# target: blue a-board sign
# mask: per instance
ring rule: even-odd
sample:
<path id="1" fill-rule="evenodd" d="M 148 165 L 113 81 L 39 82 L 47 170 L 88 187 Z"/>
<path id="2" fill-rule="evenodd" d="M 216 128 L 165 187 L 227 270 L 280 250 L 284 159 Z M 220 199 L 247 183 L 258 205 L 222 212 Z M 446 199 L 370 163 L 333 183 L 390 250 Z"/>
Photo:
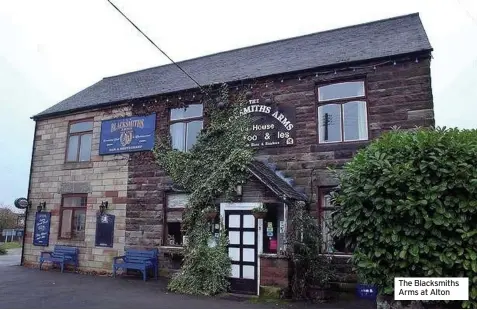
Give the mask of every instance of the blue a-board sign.
<path id="1" fill-rule="evenodd" d="M 139 116 L 124 118 L 120 118 L 102 121 L 101 128 L 99 151 L 99 155 L 104 155 L 131 152 L 153 150 L 155 139 L 155 133 L 156 113 L 146 116 Z"/>
<path id="2" fill-rule="evenodd" d="M 376 298 L 378 293 L 378 289 L 377 287 L 373 285 L 363 284 L 358 284 L 356 288 L 356 291 L 359 298 L 372 300 L 376 300 Z"/>
<path id="3" fill-rule="evenodd" d="M 48 246 L 49 244 L 49 239 L 51 219 L 51 213 L 49 212 L 37 212 L 36 215 L 35 219 L 34 228 L 33 245 L 38 246 Z"/>

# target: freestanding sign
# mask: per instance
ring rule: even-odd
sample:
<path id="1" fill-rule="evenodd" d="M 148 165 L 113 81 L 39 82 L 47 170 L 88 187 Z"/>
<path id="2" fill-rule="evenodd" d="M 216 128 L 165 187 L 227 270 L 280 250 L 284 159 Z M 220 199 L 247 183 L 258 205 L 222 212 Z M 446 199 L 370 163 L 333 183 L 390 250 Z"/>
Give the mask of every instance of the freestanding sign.
<path id="1" fill-rule="evenodd" d="M 50 225 L 51 221 L 51 213 L 49 212 L 37 212 L 36 214 L 34 226 L 33 245 L 38 246 L 48 246 L 49 244 Z"/>
<path id="2" fill-rule="evenodd" d="M 156 114 L 152 114 L 147 116 L 138 116 L 125 118 L 121 118 L 102 121 L 101 128 L 99 151 L 99 155 L 104 155 L 131 152 L 152 150 L 154 146 L 155 136 L 155 128 Z"/>
<path id="3" fill-rule="evenodd" d="M 259 99 L 252 99 L 242 112 L 242 114 L 249 114 L 251 118 L 252 126 L 250 134 L 247 138 L 250 146 L 257 148 L 285 146 L 291 146 L 295 145 L 296 134 L 295 129 L 295 107 L 291 106 L 281 106 L 261 104 Z"/>

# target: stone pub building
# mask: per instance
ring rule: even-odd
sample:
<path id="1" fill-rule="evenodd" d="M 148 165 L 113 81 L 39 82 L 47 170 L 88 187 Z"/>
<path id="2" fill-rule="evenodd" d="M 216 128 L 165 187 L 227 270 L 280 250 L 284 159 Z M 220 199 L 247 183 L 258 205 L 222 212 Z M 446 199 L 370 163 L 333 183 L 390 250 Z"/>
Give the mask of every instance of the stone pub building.
<path id="1" fill-rule="evenodd" d="M 220 213 L 224 218 L 228 231 L 233 283 L 248 283 L 231 287 L 234 291 L 258 294 L 260 286 L 288 286 L 288 264 L 283 254 L 289 204 L 298 201 L 313 200 L 313 213 L 323 224 L 322 233 L 326 242 L 323 252 L 347 259 L 350 254 L 338 240 L 332 240 L 328 229 L 333 209 L 327 193 L 339 183 L 329 167 L 340 168 L 361 148 L 395 125 L 403 129 L 434 126 L 434 119 L 430 67 L 432 49 L 418 14 L 411 14 L 219 53 L 180 62 L 180 66 L 204 86 L 227 83 L 231 91 L 245 91 L 250 102 L 245 112 L 252 115 L 254 127 L 248 139 L 256 151 L 256 159 L 249 165 L 249 181 L 237 190 L 239 201 L 220 204 Z M 186 152 L 193 146 L 201 129 L 208 126 L 198 87 L 172 64 L 106 78 L 34 116 L 35 128 L 28 196 L 32 204 L 27 216 L 22 264 L 37 267 L 40 252 L 54 249 L 54 244 L 79 247 L 79 270 L 111 273 L 112 257 L 124 254 L 125 248 L 159 248 L 161 275 L 169 275 L 180 267 L 181 249 L 188 236 L 182 236 L 181 221 L 188 194 L 175 187 L 171 180 L 154 162 L 152 152 L 156 136 L 170 136 L 176 149 Z M 267 218 L 256 221 L 250 209 L 262 205 L 268 208 Z M 101 211 L 114 217 L 108 230 L 98 223 Z M 48 226 L 37 225 L 37 213 L 48 214 Z M 344 276 L 342 282 L 356 281 L 355 277 Z M 44 206 L 40 213 L 35 209 L 40 203 Z"/>

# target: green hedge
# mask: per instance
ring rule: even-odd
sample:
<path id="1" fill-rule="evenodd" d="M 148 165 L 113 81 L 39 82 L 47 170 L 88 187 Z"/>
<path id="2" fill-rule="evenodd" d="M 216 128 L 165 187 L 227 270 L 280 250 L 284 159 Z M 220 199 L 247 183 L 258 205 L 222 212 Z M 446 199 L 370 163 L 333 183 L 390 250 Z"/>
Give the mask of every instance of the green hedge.
<path id="1" fill-rule="evenodd" d="M 437 129 L 428 130 L 421 129 L 412 132 L 394 131 L 387 133 L 358 153 L 352 161 L 346 165 L 341 178 L 341 188 L 335 197 L 336 203 L 342 206 L 335 219 L 335 235 L 347 238 L 354 248 L 353 260 L 361 281 L 378 285 L 383 294 L 393 294 L 393 277 L 468 277 L 470 286 L 469 294 L 470 300 L 463 302 L 462 306 L 468 308 L 477 307 L 477 130 Z"/>

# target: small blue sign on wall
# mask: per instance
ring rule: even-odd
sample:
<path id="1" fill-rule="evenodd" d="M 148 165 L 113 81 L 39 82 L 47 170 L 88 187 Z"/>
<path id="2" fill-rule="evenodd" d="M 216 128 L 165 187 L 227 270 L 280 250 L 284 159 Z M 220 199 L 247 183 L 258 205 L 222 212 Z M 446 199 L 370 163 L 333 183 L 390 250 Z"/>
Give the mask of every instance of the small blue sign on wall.
<path id="1" fill-rule="evenodd" d="M 36 214 L 34 226 L 33 245 L 38 246 L 48 246 L 49 244 L 50 225 L 51 221 L 51 213 L 49 212 L 37 212 Z"/>
<path id="2" fill-rule="evenodd" d="M 102 155 L 153 150 L 155 139 L 155 133 L 156 113 L 146 116 L 138 116 L 125 118 L 121 118 L 102 121 L 101 125 L 101 129 L 99 150 L 99 154 Z"/>
<path id="3" fill-rule="evenodd" d="M 356 288 L 356 291 L 359 298 L 372 300 L 376 300 L 376 298 L 378 293 L 378 289 L 376 286 L 372 285 L 362 284 L 358 284 Z"/>

